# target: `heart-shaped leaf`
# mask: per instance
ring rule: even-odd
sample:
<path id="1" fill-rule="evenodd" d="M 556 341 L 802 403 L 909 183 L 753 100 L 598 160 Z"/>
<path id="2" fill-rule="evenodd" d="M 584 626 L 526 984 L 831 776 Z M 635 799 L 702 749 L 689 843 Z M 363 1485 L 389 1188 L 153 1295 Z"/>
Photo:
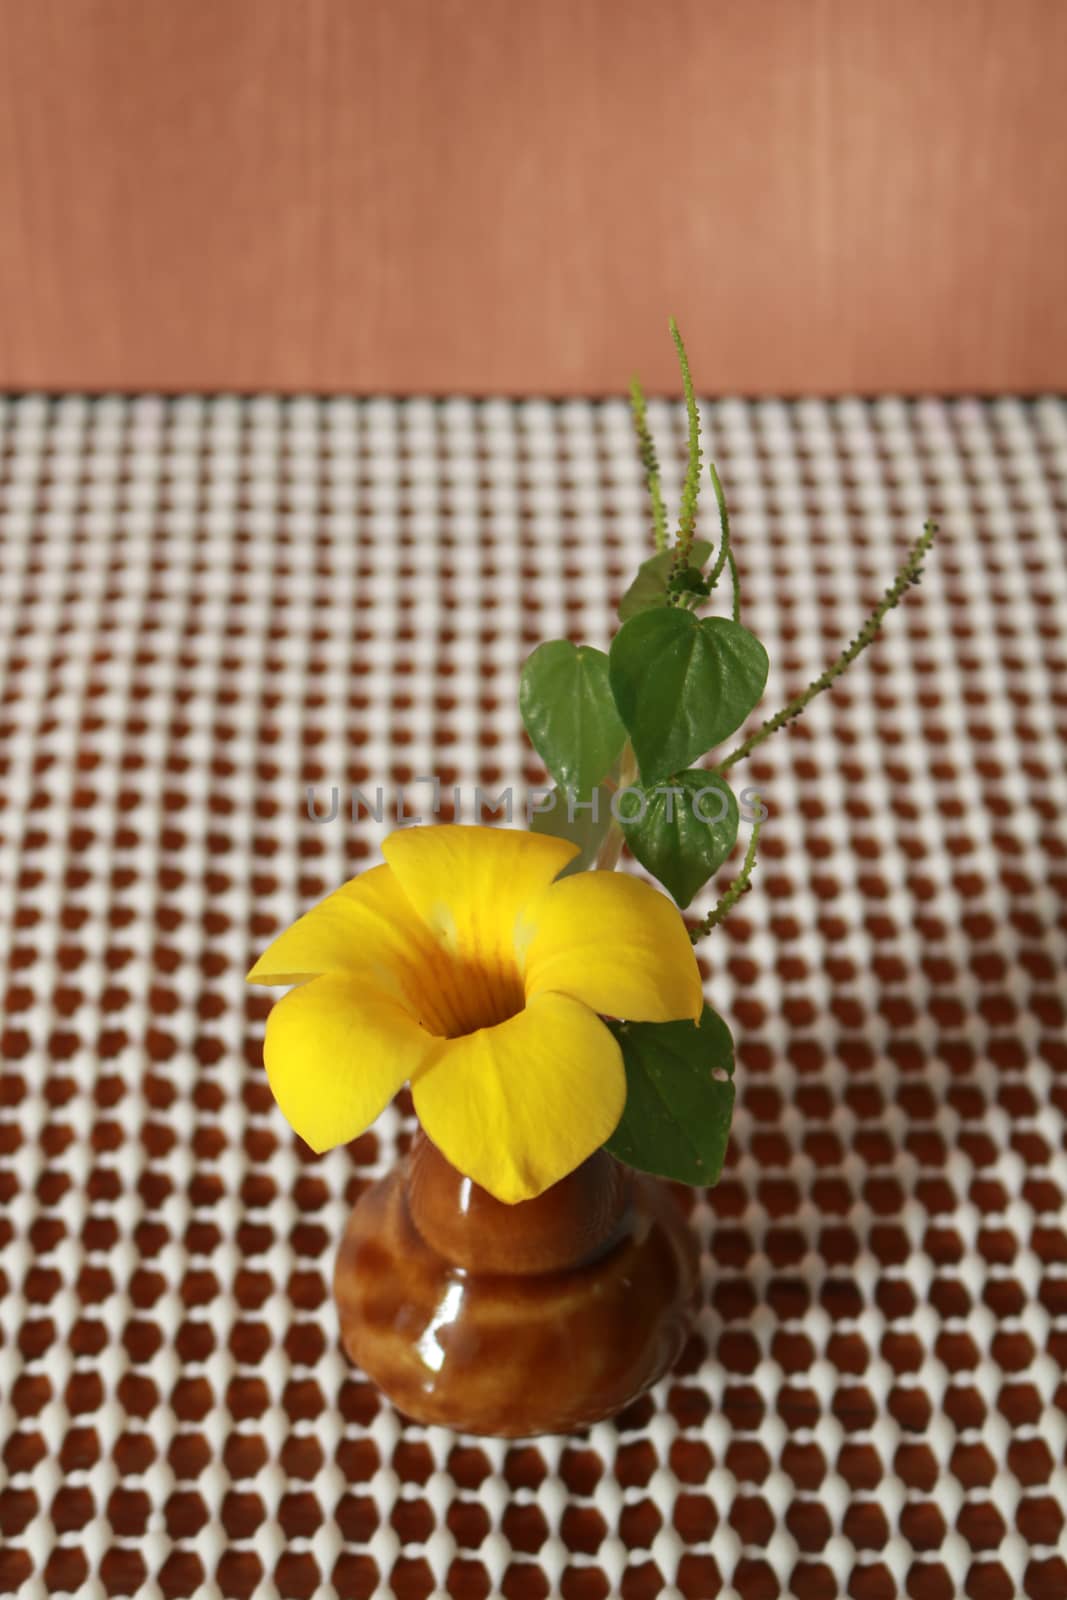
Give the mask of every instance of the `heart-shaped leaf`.
<path id="1" fill-rule="evenodd" d="M 560 639 L 541 644 L 527 660 L 521 674 L 519 696 L 520 711 L 530 739 L 556 783 L 584 795 L 602 780 L 619 756 L 627 736 L 615 705 L 609 681 L 607 656 L 599 650 Z"/>
<path id="2" fill-rule="evenodd" d="M 706 1005 L 699 1026 L 688 1020 L 668 1023 L 610 1023 L 622 1050 L 627 1082 L 627 1098 L 621 1121 L 605 1147 L 620 1160 L 645 1172 L 693 1185 L 711 1185 L 718 1181 L 726 1151 L 734 1101 L 732 1038 L 726 1023 Z"/>
<path id="3" fill-rule="evenodd" d="M 563 839 L 578 845 L 581 853 L 563 870 L 562 876 L 592 868 L 612 820 L 611 806 L 612 790 L 599 785 L 595 790 L 583 795 L 555 788 L 547 798 L 544 806 L 531 811 L 530 818 L 531 831 Z"/>
<path id="4" fill-rule="evenodd" d="M 768 657 L 761 642 L 740 624 L 719 616 L 701 619 L 682 607 L 643 612 L 622 625 L 610 649 L 610 682 L 618 711 L 631 739 L 644 785 L 648 786 L 685 769 L 731 734 L 745 719 L 762 695 L 768 671 Z"/>
<path id="5" fill-rule="evenodd" d="M 643 611 L 666 606 L 668 599 L 667 582 L 674 560 L 674 550 L 665 550 L 651 557 L 641 564 L 636 576 L 619 603 L 618 614 L 621 620 L 625 621 Z M 690 549 L 689 565 L 701 569 L 711 553 L 711 545 L 705 541 L 695 539 Z"/>
<path id="6" fill-rule="evenodd" d="M 680 773 L 656 791 L 638 790 L 621 797 L 620 816 L 628 846 L 638 861 L 664 885 L 680 907 L 686 907 L 730 853 L 737 838 L 738 804 L 727 782 L 716 775 L 698 769 Z M 637 799 L 646 801 L 645 810 L 637 814 Z"/>

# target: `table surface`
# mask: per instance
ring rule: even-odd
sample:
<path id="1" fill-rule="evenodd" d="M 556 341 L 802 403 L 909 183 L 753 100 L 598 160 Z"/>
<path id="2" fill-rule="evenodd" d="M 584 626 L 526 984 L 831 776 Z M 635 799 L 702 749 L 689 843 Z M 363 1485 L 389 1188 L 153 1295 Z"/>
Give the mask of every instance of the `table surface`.
<path id="1" fill-rule="evenodd" d="M 648 540 L 643 488 L 623 403 L 28 397 L 0 402 L 1 932 L 6 981 L 0 1133 L 0 1592 L 35 1595 L 605 1597 L 1063 1597 L 1067 1431 L 1067 1049 L 1065 1045 L 1067 412 L 1058 400 L 717 403 L 705 406 L 708 440 L 729 493 L 746 610 L 773 658 L 767 708 L 812 676 L 854 631 L 929 513 L 944 527 L 923 580 L 849 679 L 748 767 L 771 810 L 755 890 L 703 948 L 708 994 L 738 1038 L 738 1109 L 723 1181 L 688 1202 L 703 1248 L 703 1307 L 678 1370 L 616 1420 L 569 1439 L 491 1442 L 407 1424 L 341 1355 L 328 1284 L 332 1258 L 350 1204 L 411 1138 L 402 1102 L 353 1146 L 313 1159 L 274 1108 L 260 1063 L 267 995 L 244 988 L 243 974 L 272 931 L 375 857 L 388 823 L 345 818 L 353 789 L 426 799 L 414 777 L 434 773 L 463 793 L 540 781 L 515 709 L 519 664 L 537 641 L 563 634 L 606 645 L 615 602 Z M 684 455 L 681 413 L 658 402 L 651 411 L 675 497 Z M 307 817 L 308 785 L 324 806 L 337 785 L 342 814 L 330 824 Z"/>

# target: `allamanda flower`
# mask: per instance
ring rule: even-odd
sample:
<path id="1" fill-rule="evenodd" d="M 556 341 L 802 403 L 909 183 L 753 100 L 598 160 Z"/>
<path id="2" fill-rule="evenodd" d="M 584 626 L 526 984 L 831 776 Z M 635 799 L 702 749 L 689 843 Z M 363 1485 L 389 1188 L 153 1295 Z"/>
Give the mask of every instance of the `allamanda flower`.
<path id="1" fill-rule="evenodd" d="M 318 1152 L 352 1139 L 368 1127 L 405 1082 L 410 1081 L 417 1115 L 428 1136 L 454 1166 L 507 1204 L 532 1198 L 573 1170 L 612 1134 L 624 1109 L 626 1086 L 620 1048 L 601 1015 L 654 1022 L 701 1017 L 702 991 L 696 960 L 682 918 L 667 897 L 633 877 L 602 871 L 558 877 L 578 851 L 571 843 L 529 832 L 444 824 L 397 831 L 382 845 L 387 864 L 367 871 L 328 896 L 274 941 L 247 975 L 250 983 L 296 986 L 275 1004 L 267 1020 L 264 1054 L 271 1089 L 290 1124 Z"/>

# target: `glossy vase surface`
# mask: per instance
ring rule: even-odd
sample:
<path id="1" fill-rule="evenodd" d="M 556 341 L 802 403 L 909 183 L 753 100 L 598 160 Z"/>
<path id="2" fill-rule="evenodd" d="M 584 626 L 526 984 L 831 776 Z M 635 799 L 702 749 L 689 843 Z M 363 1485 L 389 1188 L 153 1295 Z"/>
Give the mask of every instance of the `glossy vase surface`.
<path id="1" fill-rule="evenodd" d="M 667 1187 L 623 1167 L 603 1150 L 536 1199 L 508 1207 L 456 1171 L 420 1131 L 410 1154 L 360 1199 L 352 1214 L 337 1259 L 334 1286 L 345 1350 L 405 1414 L 421 1422 L 505 1437 L 572 1431 L 612 1415 L 661 1377 L 677 1359 L 686 1337 L 698 1282 L 698 1249 Z"/>

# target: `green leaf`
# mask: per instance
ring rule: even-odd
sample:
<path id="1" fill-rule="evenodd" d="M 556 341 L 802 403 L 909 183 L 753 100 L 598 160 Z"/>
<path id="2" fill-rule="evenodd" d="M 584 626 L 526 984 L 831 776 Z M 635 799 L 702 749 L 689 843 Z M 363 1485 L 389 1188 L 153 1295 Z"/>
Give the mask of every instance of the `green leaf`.
<path id="1" fill-rule="evenodd" d="M 622 1120 L 604 1147 L 626 1164 L 656 1175 L 694 1185 L 712 1185 L 719 1179 L 727 1146 L 734 1101 L 733 1044 L 727 1025 L 711 1008 L 705 1005 L 699 1028 L 690 1021 L 663 1023 L 609 1023 L 622 1049 L 627 1081 L 627 1098 Z"/>
<path id="2" fill-rule="evenodd" d="M 697 768 L 677 775 L 657 791 L 639 790 L 648 805 L 643 814 L 626 820 L 633 803 L 629 796 L 620 808 L 623 831 L 631 852 L 667 889 L 679 906 L 684 908 L 729 855 L 736 840 L 739 820 L 737 802 L 728 784 L 716 775 Z"/>
<path id="3" fill-rule="evenodd" d="M 520 712 L 531 741 L 556 783 L 586 794 L 600 782 L 620 755 L 627 735 L 615 707 L 608 676 L 608 657 L 599 650 L 561 640 L 544 643 L 531 654 L 521 673 L 519 696 Z"/>
<path id="4" fill-rule="evenodd" d="M 667 581 L 674 559 L 674 550 L 664 550 L 642 563 L 636 576 L 619 603 L 618 614 L 623 622 L 644 611 L 666 606 L 668 598 Z M 711 544 L 696 539 L 690 549 L 689 564 L 700 569 L 711 553 Z"/>
<path id="5" fill-rule="evenodd" d="M 613 791 L 599 785 L 596 791 L 596 819 L 591 808 L 594 790 L 581 795 L 574 792 L 554 788 L 549 798 L 554 801 L 550 808 L 533 810 L 530 816 L 531 831 L 567 840 L 578 845 L 581 853 L 563 870 L 562 876 L 592 868 L 612 820 L 610 805 Z"/>
<path id="6" fill-rule="evenodd" d="M 758 702 L 766 682 L 769 659 L 761 642 L 738 622 L 718 617 L 700 619 L 682 607 L 642 612 L 624 624 L 611 645 L 610 682 L 620 716 L 629 733 L 645 786 L 685 769 L 735 731 Z"/>

